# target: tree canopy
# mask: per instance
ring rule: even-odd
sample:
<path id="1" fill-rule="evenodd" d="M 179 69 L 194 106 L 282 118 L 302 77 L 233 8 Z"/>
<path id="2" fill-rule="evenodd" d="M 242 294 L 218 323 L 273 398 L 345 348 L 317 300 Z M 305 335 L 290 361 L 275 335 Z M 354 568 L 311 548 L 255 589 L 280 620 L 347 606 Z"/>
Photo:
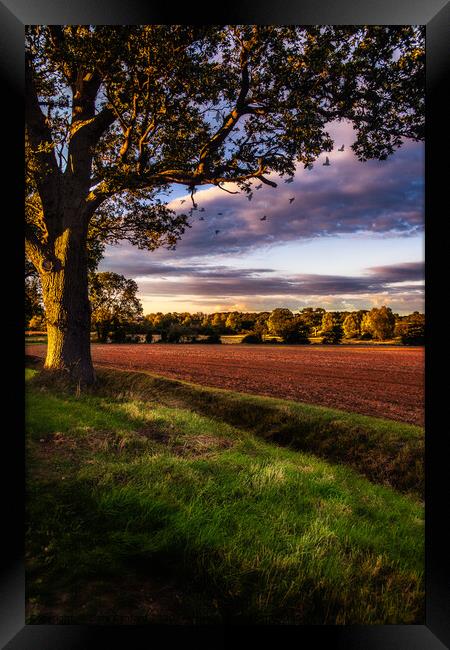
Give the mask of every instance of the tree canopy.
<path id="1" fill-rule="evenodd" d="M 423 29 L 410 26 L 254 26 L 66 26 L 34 26 L 27 28 L 27 116 L 28 222 L 38 239 L 45 238 L 61 218 L 57 207 L 59 186 L 68 185 L 81 190 L 81 206 L 91 224 L 90 238 L 111 242 L 127 239 L 141 247 L 173 246 L 187 224 L 186 216 L 173 214 L 155 194 L 175 182 L 192 189 L 201 184 L 235 182 L 247 192 L 252 178 L 271 184 L 270 172 L 293 175 L 295 162 L 310 165 L 321 152 L 333 147 L 325 128 L 328 121 L 345 118 L 354 122 L 357 138 L 353 148 L 360 159 L 387 157 L 406 137 L 421 139 L 424 131 L 424 56 Z"/>

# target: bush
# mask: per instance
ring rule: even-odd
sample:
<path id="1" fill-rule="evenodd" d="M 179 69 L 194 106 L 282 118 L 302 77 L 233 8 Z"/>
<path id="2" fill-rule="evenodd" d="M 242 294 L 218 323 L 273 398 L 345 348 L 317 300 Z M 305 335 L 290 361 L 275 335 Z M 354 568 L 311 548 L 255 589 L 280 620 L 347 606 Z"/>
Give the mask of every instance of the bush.
<path id="1" fill-rule="evenodd" d="M 128 334 L 130 335 L 126 335 L 125 340 L 126 343 L 139 343 L 140 341 L 140 339 L 138 335 L 134 335 Z"/>
<path id="2" fill-rule="evenodd" d="M 219 334 L 215 333 L 212 333 L 208 335 L 206 339 L 200 340 L 199 343 L 214 344 L 221 344 L 222 342 Z"/>
<path id="3" fill-rule="evenodd" d="M 280 343 L 278 339 L 276 338 L 268 338 L 264 340 L 264 343 L 271 344 L 278 344 Z"/>
<path id="4" fill-rule="evenodd" d="M 363 332 L 359 338 L 361 340 L 372 340 L 373 338 L 372 334 L 369 332 Z"/>
<path id="5" fill-rule="evenodd" d="M 110 336 L 111 342 L 116 343 L 125 343 L 126 341 L 126 334 L 125 330 L 121 329 L 117 329 L 110 333 Z"/>
<path id="6" fill-rule="evenodd" d="M 145 336 L 145 342 L 148 343 L 152 343 L 153 338 L 153 334 L 151 332 L 147 332 Z"/>
<path id="7" fill-rule="evenodd" d="M 289 333 L 284 336 L 284 343 L 289 344 L 310 344 L 309 338 L 304 331 L 293 331 Z"/>
<path id="8" fill-rule="evenodd" d="M 258 344 L 262 343 L 262 336 L 254 332 L 251 332 L 244 336 L 240 343 L 249 344 Z"/>

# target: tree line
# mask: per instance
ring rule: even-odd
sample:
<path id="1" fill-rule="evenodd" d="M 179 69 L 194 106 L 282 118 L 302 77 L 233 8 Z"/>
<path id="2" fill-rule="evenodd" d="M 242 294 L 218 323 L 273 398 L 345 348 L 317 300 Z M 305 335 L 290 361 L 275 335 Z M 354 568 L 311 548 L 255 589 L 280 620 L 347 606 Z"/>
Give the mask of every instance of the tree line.
<path id="1" fill-rule="evenodd" d="M 171 343 L 190 342 L 220 343 L 223 335 L 243 335 L 242 342 L 256 344 L 264 342 L 294 344 L 309 344 L 311 338 L 320 337 L 323 344 L 339 344 L 343 339 L 384 341 L 400 338 L 403 344 L 420 345 L 425 342 L 425 316 L 417 311 L 402 317 L 386 306 L 354 311 L 328 311 L 323 308 L 305 307 L 295 311 L 285 308 L 276 308 L 271 311 L 253 312 L 230 311 L 207 314 L 202 312 L 157 312 L 144 315 L 141 302 L 137 296 L 138 287 L 135 281 L 113 272 L 93 273 L 89 277 L 89 293 L 92 329 L 98 342 L 137 342 L 143 340 L 149 343 L 155 340 Z M 27 278 L 27 306 L 29 318 L 25 325 L 30 329 L 43 329 L 46 324 L 38 282 L 32 274 Z"/>

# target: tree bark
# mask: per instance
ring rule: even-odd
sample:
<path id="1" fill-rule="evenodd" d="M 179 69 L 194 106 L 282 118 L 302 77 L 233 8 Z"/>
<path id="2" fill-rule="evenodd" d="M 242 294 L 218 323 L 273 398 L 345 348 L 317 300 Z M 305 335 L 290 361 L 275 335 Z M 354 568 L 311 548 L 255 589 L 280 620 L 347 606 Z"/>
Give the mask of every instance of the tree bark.
<path id="1" fill-rule="evenodd" d="M 66 229 L 56 238 L 54 248 L 55 255 L 50 260 L 50 270 L 41 267 L 40 271 L 47 322 L 48 343 L 47 354 L 44 367 L 48 369 L 67 372 L 70 378 L 84 384 L 92 384 L 96 379 L 91 357 L 90 344 L 91 309 L 89 304 L 86 246 L 86 228 L 74 227 Z"/>

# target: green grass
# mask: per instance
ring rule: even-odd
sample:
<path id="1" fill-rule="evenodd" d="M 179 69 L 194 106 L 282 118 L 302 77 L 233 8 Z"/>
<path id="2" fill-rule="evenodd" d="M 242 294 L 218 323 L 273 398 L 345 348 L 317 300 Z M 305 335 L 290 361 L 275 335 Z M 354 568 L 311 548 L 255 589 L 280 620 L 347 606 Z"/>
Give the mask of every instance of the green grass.
<path id="1" fill-rule="evenodd" d="M 134 372 L 97 368 L 98 384 L 96 391 L 105 395 L 150 400 L 157 394 L 159 402 L 172 407 L 188 408 L 200 414 L 248 431 L 263 439 L 313 453 L 327 459 L 345 463 L 373 481 L 392 486 L 399 490 L 422 497 L 424 488 L 424 435 L 423 428 L 399 422 L 365 416 L 353 413 L 286 400 L 262 397 L 196 385 L 187 382 L 160 377 L 144 372 Z"/>
<path id="2" fill-rule="evenodd" d="M 345 464 L 333 464 L 314 455 L 276 445 L 253 432 L 226 422 L 216 410 L 219 394 L 225 399 L 227 391 L 213 392 L 216 401 L 215 418 L 180 403 L 169 403 L 170 391 L 145 375 L 151 397 L 129 397 L 129 377 L 115 373 L 116 387 L 122 385 L 122 395 L 110 396 L 114 371 L 100 371 L 100 388 L 80 396 L 62 386 L 51 388 L 47 376 L 28 370 L 26 410 L 28 461 L 27 622 L 45 622 L 46 615 L 71 615 L 73 623 L 98 622 L 103 613 L 132 613 L 144 622 L 178 621 L 199 623 L 400 624 L 423 623 L 423 507 L 418 499 L 370 482 Z"/>

